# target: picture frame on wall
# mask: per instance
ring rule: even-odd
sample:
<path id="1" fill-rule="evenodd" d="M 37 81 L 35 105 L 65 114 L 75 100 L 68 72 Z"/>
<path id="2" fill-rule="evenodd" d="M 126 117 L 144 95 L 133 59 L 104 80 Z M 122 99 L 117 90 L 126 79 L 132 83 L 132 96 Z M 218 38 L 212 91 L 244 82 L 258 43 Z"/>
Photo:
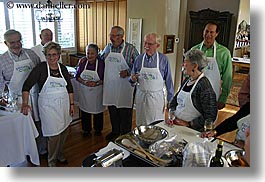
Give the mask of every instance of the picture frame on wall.
<path id="1" fill-rule="evenodd" d="M 164 54 L 173 53 L 174 51 L 175 35 L 164 35 L 164 39 L 163 52 Z"/>
<path id="2" fill-rule="evenodd" d="M 142 26 L 142 19 L 140 18 L 129 18 L 128 34 L 128 38 L 127 42 L 128 42 L 134 45 L 140 54 L 141 52 L 141 42 Z"/>

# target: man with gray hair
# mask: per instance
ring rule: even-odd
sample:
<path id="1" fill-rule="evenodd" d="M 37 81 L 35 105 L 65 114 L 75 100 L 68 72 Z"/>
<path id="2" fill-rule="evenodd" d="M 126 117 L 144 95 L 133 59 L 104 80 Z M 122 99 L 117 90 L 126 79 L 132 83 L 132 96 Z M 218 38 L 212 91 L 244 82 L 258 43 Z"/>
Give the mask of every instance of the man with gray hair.
<path id="1" fill-rule="evenodd" d="M 160 41 L 161 39 L 159 35 L 155 33 L 147 33 L 144 38 L 144 45 L 145 53 L 144 53 L 137 57 L 136 61 L 134 63 L 133 67 L 129 81 L 137 85 L 135 100 L 136 108 L 136 126 L 154 124 L 161 121 L 165 119 L 165 109 L 167 105 L 165 101 L 165 97 L 163 89 L 165 83 L 167 94 L 167 103 L 170 102 L 174 95 L 173 81 L 172 80 L 170 65 L 167 56 L 157 51 L 157 49 L 160 45 Z"/>
<path id="2" fill-rule="evenodd" d="M 41 43 L 31 48 L 39 57 L 41 61 L 42 62 L 46 62 L 46 58 L 43 52 L 43 48 L 45 44 L 53 40 L 53 34 L 51 30 L 47 28 L 43 29 L 42 28 L 40 35 L 39 34 L 41 41 Z M 58 62 L 61 63 L 62 63 L 62 61 L 61 56 Z"/>
<path id="3" fill-rule="evenodd" d="M 20 32 L 13 29 L 9 29 L 4 34 L 4 42 L 8 48 L 8 49 L 4 54 L 0 55 L 0 92 L 3 92 L 7 87 L 10 95 L 14 94 L 18 96 L 18 103 L 22 105 L 22 87 L 24 82 L 33 68 L 40 62 L 40 59 L 33 51 L 29 49 L 22 48 L 22 36 Z M 36 121 L 37 123 L 40 119 L 36 108 L 37 104 L 35 98 L 37 97 L 38 91 L 37 85 L 31 89 L 31 95 L 30 100 L 33 110 L 32 116 L 37 127 Z M 37 146 L 38 144 L 38 140 L 39 136 L 37 139 Z M 38 148 L 39 150 L 39 145 Z"/>
<path id="4" fill-rule="evenodd" d="M 105 47 L 101 55 L 103 60 L 105 60 L 105 67 L 103 87 L 103 105 L 108 106 L 112 128 L 112 131 L 106 136 L 106 140 L 113 140 L 119 136 L 119 135 L 127 133 L 131 131 L 132 123 L 133 101 L 133 93 L 134 89 L 127 80 L 130 74 L 132 67 L 134 61 L 139 54 L 137 50 L 133 45 L 128 43 L 124 41 L 124 31 L 122 27 L 118 26 L 112 26 L 110 34 L 110 43 Z"/>

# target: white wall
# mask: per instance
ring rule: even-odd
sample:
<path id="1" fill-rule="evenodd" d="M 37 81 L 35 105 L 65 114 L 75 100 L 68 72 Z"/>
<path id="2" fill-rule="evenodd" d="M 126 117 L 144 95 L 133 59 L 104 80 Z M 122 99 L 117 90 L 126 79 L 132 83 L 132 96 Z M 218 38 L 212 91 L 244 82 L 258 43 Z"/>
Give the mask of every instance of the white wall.
<path id="1" fill-rule="evenodd" d="M 159 52 L 163 52 L 163 40 L 164 35 L 174 35 L 177 37 L 183 37 L 179 36 L 180 28 L 186 28 L 183 26 L 179 27 L 180 23 L 180 14 L 182 10 L 180 8 L 181 4 L 186 1 L 180 0 L 127 0 L 127 19 L 132 18 L 143 18 L 142 27 L 142 41 L 143 43 L 143 38 L 146 33 L 151 32 L 157 32 L 161 37 L 162 41 L 160 46 L 158 50 Z M 181 38 L 182 45 L 181 47 L 175 43 L 174 48 L 174 53 L 167 54 L 170 63 L 172 75 L 172 80 L 173 78 L 174 85 L 179 85 L 181 65 L 179 67 L 179 62 L 182 63 L 182 56 L 180 61 L 177 60 L 178 51 L 183 49 L 184 39 L 185 38 Z M 141 54 L 144 50 L 142 44 L 142 49 Z"/>

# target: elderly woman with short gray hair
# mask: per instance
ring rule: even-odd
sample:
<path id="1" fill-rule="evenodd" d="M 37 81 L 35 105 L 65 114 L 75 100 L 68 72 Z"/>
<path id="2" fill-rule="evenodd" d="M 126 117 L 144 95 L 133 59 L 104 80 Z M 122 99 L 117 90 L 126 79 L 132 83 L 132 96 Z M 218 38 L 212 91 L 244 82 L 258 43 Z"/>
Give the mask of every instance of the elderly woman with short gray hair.
<path id="1" fill-rule="evenodd" d="M 42 62 L 35 67 L 31 72 L 26 80 L 23 85 L 22 91 L 22 95 L 23 101 L 21 111 L 23 114 L 27 115 L 29 110 L 32 110 L 28 104 L 29 91 L 33 85 L 37 83 L 39 88 L 38 106 L 39 110 L 42 128 L 43 136 L 48 137 L 48 167 L 56 167 L 56 163 L 67 164 L 67 161 L 64 155 L 64 146 L 68 133 L 68 128 L 72 119 L 74 112 L 74 106 L 73 89 L 67 69 L 62 63 L 58 63 L 61 53 L 61 47 L 58 43 L 52 42 L 47 42 L 44 47 L 44 52 L 47 62 Z"/>
<path id="2" fill-rule="evenodd" d="M 165 121 L 169 124 L 173 124 L 185 126 L 201 131 L 203 130 L 205 120 L 208 119 L 212 120 L 214 122 L 216 119 L 218 110 L 217 109 L 217 105 L 216 96 L 214 91 L 207 77 L 204 76 L 203 70 L 207 65 L 207 59 L 202 51 L 198 50 L 189 50 L 185 55 L 185 59 L 183 65 L 184 71 L 183 69 L 184 74 L 188 75 L 188 78 L 185 79 L 180 89 L 176 94 L 172 100 L 170 104 L 170 109 L 175 110 L 174 115 L 175 113 L 176 118 L 173 122 Z"/>

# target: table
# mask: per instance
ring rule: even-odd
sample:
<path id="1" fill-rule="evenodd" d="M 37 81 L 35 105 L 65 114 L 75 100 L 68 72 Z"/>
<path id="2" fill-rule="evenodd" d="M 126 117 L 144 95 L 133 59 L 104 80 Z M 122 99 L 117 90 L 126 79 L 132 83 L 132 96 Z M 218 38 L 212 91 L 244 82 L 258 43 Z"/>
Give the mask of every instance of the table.
<path id="1" fill-rule="evenodd" d="M 0 152 L 0 167 L 10 166 L 14 166 L 19 163 L 24 162 L 27 154 L 30 158 L 31 162 L 36 165 L 40 165 L 39 157 L 36 143 L 35 139 L 39 134 L 36 128 L 33 120 L 30 114 L 26 116 L 19 112 L 12 112 L 4 111 L 0 110 L 0 147 L 1 145 Z"/>
<path id="2" fill-rule="evenodd" d="M 232 60 L 233 71 L 232 73 L 233 77 L 235 73 L 235 67 L 237 66 L 239 67 L 250 68 L 250 59 L 247 59 L 238 57 L 234 57 Z"/>
<path id="3" fill-rule="evenodd" d="M 160 142 L 175 136 L 179 136 L 181 140 L 184 139 L 187 143 L 191 143 L 194 144 L 194 142 L 203 143 L 210 142 L 206 145 L 209 146 L 214 152 L 217 146 L 217 142 L 216 138 L 206 139 L 208 138 L 202 138 L 200 137 L 201 133 L 198 131 L 192 129 L 185 126 L 181 126 L 175 125 L 172 127 L 170 127 L 163 122 L 154 125 L 164 129 L 168 132 L 168 136 L 162 140 L 158 141 Z M 115 140 L 115 143 L 121 147 L 127 150 L 135 157 L 142 160 L 142 162 L 145 162 L 145 164 L 149 164 L 149 166 L 160 167 L 163 165 L 155 164 L 150 160 L 139 155 L 132 150 L 123 145 L 121 141 L 124 135 L 123 135 L 121 136 Z M 227 152 L 231 150 L 243 150 L 225 141 L 224 142 L 223 151 L 223 155 Z M 182 165 L 182 158 L 180 161 L 178 157 L 176 161 L 178 163 L 171 165 L 173 166 L 169 165 L 169 167 L 174 167 L 172 166 L 181 167 Z M 130 132 L 129 135 L 133 135 Z"/>

